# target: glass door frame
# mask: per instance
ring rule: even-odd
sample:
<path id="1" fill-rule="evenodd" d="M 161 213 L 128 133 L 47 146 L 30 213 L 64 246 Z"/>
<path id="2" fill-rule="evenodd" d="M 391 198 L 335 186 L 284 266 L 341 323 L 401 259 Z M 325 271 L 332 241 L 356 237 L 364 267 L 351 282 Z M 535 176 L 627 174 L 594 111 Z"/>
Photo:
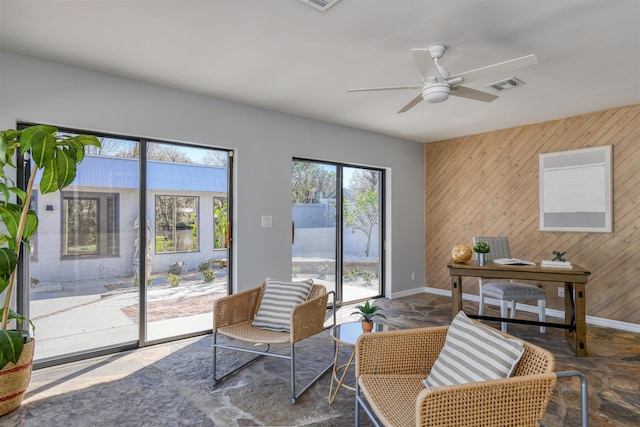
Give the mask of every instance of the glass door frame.
<path id="1" fill-rule="evenodd" d="M 336 225 L 335 229 L 336 238 L 335 245 L 336 249 L 335 254 L 336 259 L 335 266 L 335 279 L 336 305 L 340 306 L 344 303 L 343 298 L 343 282 L 344 262 L 343 233 L 344 223 L 343 190 L 344 168 L 349 168 L 374 171 L 380 173 L 379 188 L 378 198 L 379 202 L 380 221 L 378 245 L 380 257 L 379 262 L 379 277 L 378 294 L 372 298 L 382 298 L 385 294 L 385 273 L 386 243 L 385 239 L 386 233 L 386 212 L 385 197 L 386 179 L 385 181 L 386 172 L 383 168 L 352 164 L 332 161 L 328 161 L 298 157 L 293 157 L 292 163 L 296 161 L 336 166 Z M 346 304 L 351 304 L 370 299 L 373 297 L 365 297 L 359 299 L 351 300 Z"/>
<path id="2" fill-rule="evenodd" d="M 229 236 L 227 252 L 227 293 L 231 295 L 233 280 L 233 203 L 234 199 L 233 194 L 233 167 L 234 151 L 229 149 L 168 141 L 118 134 L 56 126 L 60 133 L 87 134 L 94 135 L 100 138 L 125 139 L 138 142 L 139 162 L 138 212 L 141 218 L 147 218 L 147 187 L 146 183 L 147 161 L 147 144 L 151 142 L 160 142 L 185 147 L 226 151 L 228 155 L 227 173 L 228 229 Z M 146 340 L 146 319 L 147 305 L 146 292 L 140 291 L 138 297 L 139 310 L 138 335 L 135 340 L 124 341 L 120 344 L 107 347 L 98 347 L 85 351 L 44 358 L 39 360 L 33 364 L 33 369 L 38 369 L 111 354 L 166 342 L 197 336 L 201 336 L 210 333 L 212 329 L 197 331 L 156 340 Z M 18 310 L 30 319 L 30 287 L 27 282 L 30 275 L 29 257 L 26 247 L 23 248 L 18 269 L 16 303 Z M 19 155 L 17 165 L 16 185 L 20 188 L 24 188 L 29 179 L 30 170 L 25 159 Z M 145 277 L 145 251 L 140 250 L 139 255 L 139 264 L 138 277 Z M 138 230 L 138 237 L 140 242 L 145 242 L 147 238 L 147 232 L 146 227 L 142 226 Z M 17 122 L 16 129 L 22 129 L 39 123 L 23 122 Z"/>

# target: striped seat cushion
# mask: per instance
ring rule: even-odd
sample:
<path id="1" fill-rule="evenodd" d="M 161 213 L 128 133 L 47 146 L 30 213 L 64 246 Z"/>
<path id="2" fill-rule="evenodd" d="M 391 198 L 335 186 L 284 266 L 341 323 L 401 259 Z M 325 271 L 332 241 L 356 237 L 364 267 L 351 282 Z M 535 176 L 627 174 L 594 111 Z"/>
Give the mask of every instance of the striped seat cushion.
<path id="1" fill-rule="evenodd" d="M 485 296 L 489 296 L 501 299 L 511 300 L 514 299 L 546 299 L 546 294 L 544 290 L 533 285 L 514 282 L 491 282 L 483 285 L 483 293 Z"/>
<path id="2" fill-rule="evenodd" d="M 427 387 L 436 387 L 497 379 L 508 378 L 512 373 L 524 352 L 524 347 L 521 341 L 504 337 L 497 332 L 477 323 L 472 322 L 461 310 L 453 321 L 447 332 L 444 345 L 428 376 L 422 383 Z"/>
<path id="3" fill-rule="evenodd" d="M 313 285 L 313 281 L 311 279 L 299 282 L 285 282 L 268 279 L 265 282 L 265 288 L 261 302 L 252 324 L 254 327 L 276 331 L 290 331 L 290 317 L 292 309 L 297 305 L 307 300 L 309 294 Z"/>

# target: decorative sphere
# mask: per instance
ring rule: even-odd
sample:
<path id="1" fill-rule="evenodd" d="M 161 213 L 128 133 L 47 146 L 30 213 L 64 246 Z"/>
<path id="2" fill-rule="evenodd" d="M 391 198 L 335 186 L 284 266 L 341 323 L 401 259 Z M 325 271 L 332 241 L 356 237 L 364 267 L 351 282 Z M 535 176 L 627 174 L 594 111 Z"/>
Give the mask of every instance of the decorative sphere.
<path id="1" fill-rule="evenodd" d="M 473 254 L 471 249 L 468 245 L 464 244 L 458 244 L 453 247 L 452 253 L 452 258 L 455 263 L 462 263 L 467 261 L 471 259 Z"/>

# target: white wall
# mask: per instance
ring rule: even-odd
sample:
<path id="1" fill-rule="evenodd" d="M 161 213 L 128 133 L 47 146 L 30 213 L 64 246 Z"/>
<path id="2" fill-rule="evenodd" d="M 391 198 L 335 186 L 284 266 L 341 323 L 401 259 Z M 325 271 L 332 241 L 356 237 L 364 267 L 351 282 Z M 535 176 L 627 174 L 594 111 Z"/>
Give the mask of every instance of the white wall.
<path id="1" fill-rule="evenodd" d="M 289 278 L 291 274 L 291 158 L 295 157 L 352 163 L 387 169 L 387 296 L 423 287 L 423 280 L 410 281 L 412 272 L 420 279 L 424 270 L 424 224 L 423 217 L 424 183 L 423 145 L 418 143 L 189 93 L 7 52 L 0 50 L 0 129 L 14 128 L 18 120 L 89 130 L 236 149 L 235 166 L 234 288 L 242 290 L 257 285 L 266 277 Z M 261 215 L 273 215 L 273 228 L 261 229 Z"/>

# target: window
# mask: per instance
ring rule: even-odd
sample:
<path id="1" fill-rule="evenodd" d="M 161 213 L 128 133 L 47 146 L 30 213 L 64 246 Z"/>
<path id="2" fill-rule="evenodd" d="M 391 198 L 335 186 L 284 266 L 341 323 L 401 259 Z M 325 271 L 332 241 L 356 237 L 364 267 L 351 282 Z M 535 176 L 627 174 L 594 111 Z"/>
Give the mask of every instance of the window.
<path id="1" fill-rule="evenodd" d="M 110 193 L 62 192 L 62 199 L 63 208 L 62 215 L 61 247 L 62 257 L 95 256 L 118 256 L 119 252 L 118 235 L 118 194 Z"/>
<path id="2" fill-rule="evenodd" d="M 156 253 L 179 252 L 187 252 L 198 251 L 198 197 L 168 196 L 155 196 L 155 203 L 156 229 L 156 238 L 155 243 Z"/>
<path id="3" fill-rule="evenodd" d="M 228 223 L 229 225 L 228 216 L 228 202 L 226 197 L 214 197 L 213 199 L 214 217 L 214 230 L 215 234 L 214 241 L 214 249 L 228 248 Z"/>

